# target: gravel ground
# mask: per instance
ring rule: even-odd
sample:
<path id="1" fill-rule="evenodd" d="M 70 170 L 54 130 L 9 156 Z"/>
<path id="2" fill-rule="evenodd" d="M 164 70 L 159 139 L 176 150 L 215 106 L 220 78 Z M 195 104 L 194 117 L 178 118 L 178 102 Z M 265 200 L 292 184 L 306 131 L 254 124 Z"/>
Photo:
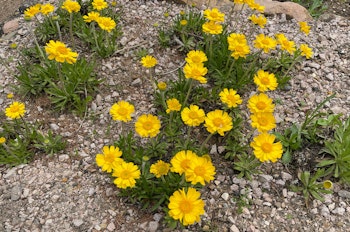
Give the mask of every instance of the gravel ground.
<path id="1" fill-rule="evenodd" d="M 50 105 L 43 99 L 21 99 L 16 95 L 17 100 L 25 101 L 28 109 L 26 118 L 41 120 L 46 127 L 64 135 L 69 144 L 67 151 L 52 157 L 37 156 L 33 162 L 13 168 L 0 167 L 0 231 L 167 231 L 162 222 L 163 212 L 151 213 L 143 210 L 137 205 L 129 204 L 127 199 L 116 197 L 117 190 L 108 176 L 100 172 L 94 162 L 94 157 L 104 145 L 111 143 L 119 135 L 118 127 L 113 124 L 111 136 L 105 133 L 110 121 L 108 111 L 111 105 L 121 99 L 134 102 L 137 115 L 156 111 L 152 106 L 152 87 L 143 77 L 145 73 L 138 63 L 134 49 L 127 49 L 112 57 L 101 61 L 101 69 L 98 74 L 106 80 L 101 87 L 101 91 L 91 104 L 90 113 L 83 120 L 66 113 L 58 115 L 50 111 Z M 334 193 L 325 196 L 325 202 L 312 201 L 309 209 L 305 208 L 302 196 L 289 190 L 288 185 L 297 181 L 296 173 L 280 164 L 262 164 L 261 169 L 263 174 L 254 176 L 252 181 L 237 178 L 232 169 L 232 165 L 217 154 L 214 146 L 212 150 L 213 159 L 217 168 L 216 180 L 202 190 L 202 197 L 206 202 L 206 212 L 200 223 L 179 231 L 350 231 L 350 192 L 348 187 L 334 183 Z M 282 32 L 291 37 L 298 43 L 305 42 L 314 49 L 314 59 L 305 62 L 297 68 L 288 88 L 274 92 L 272 96 L 280 102 L 276 107 L 276 115 L 279 129 L 302 120 L 307 109 L 313 108 L 332 92 L 337 96 L 329 102 L 324 110 L 349 116 L 350 112 L 350 71 L 349 66 L 350 42 L 350 23 L 348 19 L 332 15 L 325 15 L 319 20 L 311 23 L 313 29 L 309 37 L 298 36 L 295 32 L 298 28 L 296 22 L 281 15 L 270 18 L 264 33 Z M 153 23 L 166 24 L 185 6 L 166 2 L 121 0 L 118 7 L 124 7 L 125 15 L 121 18 L 124 35 L 121 39 L 122 46 L 129 47 L 139 45 L 150 50 L 159 62 L 156 72 L 160 80 L 176 79 L 176 70 L 183 63 L 183 59 L 175 49 L 160 49 Z M 20 27 L 16 33 L 0 39 L 0 57 L 11 59 L 10 68 L 14 70 L 15 63 L 19 59 L 17 51 L 9 48 L 9 44 L 15 42 L 23 49 L 30 41 L 27 23 L 20 19 Z M 12 92 L 11 85 L 16 83 L 9 71 L 1 65 L 0 75 L 0 110 L 4 109 L 10 102 L 6 97 L 7 93 Z M 168 10 L 171 16 L 165 20 L 162 14 Z M 299 154 L 302 156 L 312 152 L 305 149 Z"/>

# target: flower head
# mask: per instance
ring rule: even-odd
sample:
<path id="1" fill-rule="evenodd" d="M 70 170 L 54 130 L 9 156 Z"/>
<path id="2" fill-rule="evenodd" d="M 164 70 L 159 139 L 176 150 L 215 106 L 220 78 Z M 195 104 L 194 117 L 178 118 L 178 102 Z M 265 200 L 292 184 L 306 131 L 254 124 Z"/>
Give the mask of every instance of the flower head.
<path id="1" fill-rule="evenodd" d="M 75 12 L 79 12 L 81 7 L 80 7 L 79 3 L 74 1 L 68 0 L 66 0 L 62 5 L 62 9 L 64 9 L 68 11 L 70 13 Z"/>
<path id="2" fill-rule="evenodd" d="M 6 142 L 6 138 L 4 137 L 0 137 L 0 144 L 2 144 Z"/>
<path id="3" fill-rule="evenodd" d="M 206 128 L 208 132 L 213 134 L 217 132 L 219 134 L 224 137 L 224 133 L 231 130 L 233 126 L 232 119 L 227 113 L 221 110 L 215 110 L 208 113 L 205 119 L 205 123 L 204 125 Z"/>
<path id="4" fill-rule="evenodd" d="M 166 90 L 167 86 L 168 85 L 164 82 L 159 82 L 157 85 L 158 89 L 162 91 Z"/>
<path id="5" fill-rule="evenodd" d="M 193 224 L 200 221 L 200 215 L 205 214 L 204 207 L 204 203 L 202 199 L 200 199 L 200 193 L 193 188 L 189 187 L 186 193 L 185 189 L 175 191 L 171 197 L 170 195 L 168 209 L 169 207 L 169 215 L 176 220 L 179 220 L 184 226 L 188 225 Z"/>
<path id="6" fill-rule="evenodd" d="M 276 127 L 276 121 L 274 115 L 271 113 L 255 113 L 250 116 L 250 117 L 252 121 L 251 124 L 252 127 L 257 129 L 259 132 L 263 133 L 273 129 Z"/>
<path id="7" fill-rule="evenodd" d="M 221 24 L 217 23 L 214 21 L 209 21 L 207 22 L 206 22 L 202 25 L 202 29 L 204 33 L 209 34 L 215 35 L 220 34 L 221 34 L 223 30 L 223 26 Z"/>
<path id="8" fill-rule="evenodd" d="M 168 174 L 170 168 L 170 164 L 165 162 L 161 160 L 158 160 L 156 163 L 151 165 L 150 169 L 150 173 L 154 174 L 157 178 L 160 178 L 162 176 L 167 175 L 167 172 Z"/>
<path id="9" fill-rule="evenodd" d="M 11 105 L 5 109 L 5 115 L 10 118 L 13 119 L 17 119 L 23 116 L 26 111 L 25 108 L 25 104 L 20 102 L 16 102 L 18 101 L 14 102 Z"/>
<path id="10" fill-rule="evenodd" d="M 167 107 L 166 113 L 169 113 L 173 111 L 179 111 L 181 110 L 181 106 L 182 106 L 179 101 L 175 98 L 171 98 L 173 99 L 169 99 L 166 101 Z"/>
<path id="11" fill-rule="evenodd" d="M 137 120 L 135 124 L 135 129 L 138 134 L 142 137 L 154 137 L 160 132 L 161 124 L 161 123 L 157 116 L 156 116 L 149 114 L 143 114 L 145 115 L 141 115 Z"/>
<path id="12" fill-rule="evenodd" d="M 54 6 L 52 4 L 49 3 L 41 5 L 40 12 L 45 15 L 47 15 L 54 11 Z"/>
<path id="13" fill-rule="evenodd" d="M 248 44 L 238 44 L 236 45 L 231 47 L 232 51 L 231 56 L 234 57 L 235 60 L 239 59 L 240 57 L 245 58 L 246 58 L 246 57 L 250 52 L 250 48 Z"/>
<path id="14" fill-rule="evenodd" d="M 261 93 L 258 95 L 253 95 L 248 101 L 248 107 L 251 113 L 273 113 L 275 105 L 273 104 L 273 100 L 270 98 L 265 93 Z"/>
<path id="15" fill-rule="evenodd" d="M 187 53 L 187 57 L 185 59 L 188 64 L 201 64 L 207 61 L 208 59 L 206 55 L 203 51 L 199 50 L 192 50 Z"/>
<path id="16" fill-rule="evenodd" d="M 96 162 L 99 167 L 101 167 L 102 170 L 108 172 L 109 174 L 112 170 L 114 165 L 121 163 L 123 161 L 121 157 L 122 153 L 123 152 L 119 150 L 119 147 L 112 146 L 108 147 L 109 146 L 104 146 L 103 149 L 103 153 L 101 154 L 97 154 L 96 157 Z"/>
<path id="17" fill-rule="evenodd" d="M 188 63 L 184 66 L 183 71 L 185 75 L 185 78 L 189 79 L 190 78 L 198 81 L 203 84 L 207 83 L 207 79 L 204 76 L 207 74 L 208 70 L 202 63 L 191 63 L 193 64 Z"/>
<path id="18" fill-rule="evenodd" d="M 98 10 L 102 10 L 106 8 L 107 7 L 108 7 L 107 1 L 106 3 L 104 0 L 93 0 L 92 4 L 93 8 L 93 9 Z"/>
<path id="19" fill-rule="evenodd" d="M 281 142 L 274 143 L 275 137 L 274 135 L 266 133 L 262 133 L 254 138 L 250 145 L 253 149 L 254 154 L 258 160 L 259 159 L 261 162 L 272 161 L 270 162 L 275 162 L 282 157 L 283 149 Z"/>
<path id="20" fill-rule="evenodd" d="M 324 189 L 328 189 L 326 190 L 331 189 L 333 188 L 333 184 L 332 181 L 328 180 L 326 180 L 323 182 L 323 185 Z"/>
<path id="21" fill-rule="evenodd" d="M 294 53 L 296 49 L 294 41 L 291 41 L 286 38 L 284 34 L 278 34 L 274 35 L 276 36 L 278 44 L 280 44 L 281 49 L 286 51 L 291 54 L 293 54 Z"/>
<path id="22" fill-rule="evenodd" d="M 310 31 L 310 27 L 311 28 L 308 24 L 307 22 L 299 22 L 300 30 L 301 31 L 306 35 L 308 35 Z"/>
<path id="23" fill-rule="evenodd" d="M 14 97 L 13 93 L 8 93 L 7 96 L 8 99 L 12 99 Z"/>
<path id="24" fill-rule="evenodd" d="M 261 13 L 264 13 L 265 9 L 265 6 L 259 4 L 254 2 L 254 0 L 252 3 L 248 4 L 251 9 L 254 10 L 255 10 Z"/>
<path id="25" fill-rule="evenodd" d="M 204 186 L 205 182 L 209 182 L 214 179 L 215 172 L 215 168 L 211 161 L 209 159 L 202 157 L 196 157 L 196 158 L 192 160 L 189 164 L 189 166 L 185 173 L 186 181 L 191 182 L 191 184 L 195 185 L 195 184 L 199 183 Z"/>
<path id="26" fill-rule="evenodd" d="M 135 109 L 133 105 L 125 101 L 120 101 L 117 103 L 113 104 L 110 110 L 110 114 L 111 114 L 113 120 L 117 120 L 125 122 L 127 122 L 131 120 L 131 115 L 134 113 Z"/>
<path id="27" fill-rule="evenodd" d="M 232 33 L 227 37 L 228 45 L 229 43 L 229 47 L 228 49 L 232 51 L 236 45 L 241 44 L 247 44 L 247 40 L 245 35 L 243 34 L 236 33 Z"/>
<path id="28" fill-rule="evenodd" d="M 267 23 L 267 19 L 262 15 L 257 16 L 254 14 L 250 16 L 249 19 L 250 20 L 256 25 L 261 26 L 259 27 L 264 28 L 266 23 Z"/>
<path id="29" fill-rule="evenodd" d="M 96 21 L 101 29 L 106 30 L 104 31 L 111 32 L 116 26 L 116 22 L 110 17 L 98 17 L 96 20 Z"/>
<path id="30" fill-rule="evenodd" d="M 189 126 L 198 126 L 205 121 L 205 113 L 203 109 L 201 109 L 196 105 L 190 105 L 190 106 L 183 109 L 181 113 L 181 117 L 184 123 Z"/>
<path id="31" fill-rule="evenodd" d="M 94 21 L 98 21 L 96 20 L 100 17 L 100 13 L 93 11 L 91 12 L 89 12 L 88 15 L 84 15 L 83 18 L 85 22 L 89 23 Z"/>
<path id="32" fill-rule="evenodd" d="M 266 36 L 263 34 L 259 34 L 253 42 L 255 48 L 261 49 L 266 53 L 267 53 L 272 49 L 274 49 L 277 45 L 277 44 L 276 40 L 268 36 Z"/>
<path id="33" fill-rule="evenodd" d="M 142 66 L 146 68 L 150 68 L 154 67 L 157 63 L 157 59 L 152 56 L 148 55 L 147 55 L 143 57 L 142 56 L 141 62 Z"/>
<path id="34" fill-rule="evenodd" d="M 306 57 L 306 59 L 310 59 L 312 57 L 313 53 L 312 49 L 310 47 L 309 48 L 307 44 L 302 44 L 300 45 L 301 55 Z"/>
<path id="35" fill-rule="evenodd" d="M 31 18 L 35 16 L 36 14 L 40 13 L 41 4 L 37 4 L 28 8 L 24 11 L 24 14 L 26 18 Z"/>
<path id="36" fill-rule="evenodd" d="M 278 85 L 277 80 L 274 74 L 273 73 L 269 73 L 262 70 L 261 71 L 260 69 L 254 77 L 254 83 L 258 86 L 258 90 L 262 92 L 264 92 L 270 90 L 274 90 L 276 89 Z"/>
<path id="37" fill-rule="evenodd" d="M 191 162 L 195 159 L 198 158 L 197 154 L 195 153 L 190 150 L 183 150 L 181 151 L 176 153 L 174 157 L 172 158 L 170 162 L 172 166 L 171 169 L 172 172 L 179 173 L 180 175 L 188 170 L 189 167 Z"/>
<path id="38" fill-rule="evenodd" d="M 45 50 L 48 55 L 48 59 L 51 60 L 55 60 L 58 62 L 62 63 L 66 62 L 70 64 L 71 64 L 75 63 L 77 59 L 78 53 L 74 52 L 72 52 L 70 48 L 67 48 L 65 44 L 59 41 L 50 40 L 49 43 L 46 44 L 45 49 Z"/>
<path id="39" fill-rule="evenodd" d="M 230 108 L 236 107 L 243 102 L 241 98 L 237 93 L 238 92 L 232 89 L 229 89 L 225 88 L 219 93 L 220 99 L 220 100 Z"/>
<path id="40" fill-rule="evenodd" d="M 186 26 L 188 23 L 188 21 L 184 19 L 180 21 L 180 25 L 182 26 Z"/>
<path id="41" fill-rule="evenodd" d="M 114 177 L 118 177 L 114 180 L 114 184 L 116 184 L 118 188 L 127 189 L 125 188 L 131 187 L 131 188 L 135 187 L 136 183 L 136 179 L 139 179 L 141 174 L 140 170 L 139 170 L 138 166 L 131 162 L 122 162 L 119 164 L 114 166 L 114 169 L 112 175 Z"/>
<path id="42" fill-rule="evenodd" d="M 211 21 L 218 22 L 224 22 L 224 18 L 225 14 L 221 12 L 216 8 L 212 8 L 214 9 L 208 9 L 203 12 L 204 13 L 204 17 L 207 19 Z"/>

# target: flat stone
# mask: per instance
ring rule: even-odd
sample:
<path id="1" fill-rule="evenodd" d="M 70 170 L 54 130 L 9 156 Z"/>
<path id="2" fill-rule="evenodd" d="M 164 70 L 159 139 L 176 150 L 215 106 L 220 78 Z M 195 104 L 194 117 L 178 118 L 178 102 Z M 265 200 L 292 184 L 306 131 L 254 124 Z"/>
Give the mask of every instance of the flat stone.
<path id="1" fill-rule="evenodd" d="M 74 226 L 78 227 L 82 225 L 84 222 L 83 220 L 79 219 L 74 219 L 73 222 Z"/>
<path id="2" fill-rule="evenodd" d="M 9 21 L 4 24 L 3 29 L 4 34 L 7 34 L 14 31 L 18 29 L 19 25 L 19 23 L 18 19 L 14 19 L 10 21 Z"/>
<path id="3" fill-rule="evenodd" d="M 156 221 L 151 221 L 150 223 L 149 221 L 148 231 L 151 232 L 156 232 L 159 226 L 159 223 Z"/>
<path id="4" fill-rule="evenodd" d="M 240 231 L 237 227 L 237 226 L 233 224 L 230 228 L 230 231 L 233 232 L 240 232 Z"/>
<path id="5" fill-rule="evenodd" d="M 339 196 L 341 197 L 350 199 L 350 192 L 345 190 L 339 190 L 338 193 Z"/>
<path id="6" fill-rule="evenodd" d="M 16 201 L 20 199 L 21 195 L 22 189 L 20 185 L 16 185 L 12 188 L 11 193 L 11 199 L 12 201 Z"/>
<path id="7" fill-rule="evenodd" d="M 115 231 L 116 228 L 113 222 L 112 222 L 108 224 L 107 229 L 109 231 Z"/>
<path id="8" fill-rule="evenodd" d="M 221 196 L 222 200 L 223 198 L 226 202 L 229 198 L 229 194 L 225 192 L 225 194 L 224 192 Z"/>

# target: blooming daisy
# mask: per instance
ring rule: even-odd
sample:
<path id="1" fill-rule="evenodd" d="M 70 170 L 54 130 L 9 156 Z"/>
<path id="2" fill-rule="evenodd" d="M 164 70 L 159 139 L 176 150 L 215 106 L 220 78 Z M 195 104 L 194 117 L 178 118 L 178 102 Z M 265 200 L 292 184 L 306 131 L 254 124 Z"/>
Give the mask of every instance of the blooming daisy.
<path id="1" fill-rule="evenodd" d="M 70 64 L 72 64 L 76 62 L 78 55 L 78 53 L 74 52 L 72 52 L 70 48 L 67 48 L 65 44 L 59 41 L 50 40 L 49 43 L 46 44 L 45 49 L 45 50 L 48 55 L 48 59 L 51 60 L 55 60 L 58 62 L 62 63 L 66 62 Z"/>
<path id="2" fill-rule="evenodd" d="M 110 17 L 98 17 L 96 20 L 96 21 L 101 29 L 106 30 L 104 31 L 111 32 L 116 26 L 116 22 Z"/>
<path id="3" fill-rule="evenodd" d="M 252 127 L 257 129 L 260 133 L 266 132 L 275 128 L 276 126 L 276 121 L 274 115 L 271 113 L 255 113 L 250 116 L 251 120 L 252 120 L 251 125 Z"/>
<path id="4" fill-rule="evenodd" d="M 233 126 L 232 119 L 227 112 L 225 112 L 221 110 L 215 110 L 208 113 L 205 119 L 205 123 L 204 125 L 209 133 L 213 134 L 217 132 L 219 134 L 224 137 L 224 133 L 231 130 Z"/>
<path id="5" fill-rule="evenodd" d="M 111 172 L 113 168 L 113 166 L 123 161 L 121 157 L 122 153 L 123 152 L 119 150 L 119 147 L 112 146 L 108 147 L 109 146 L 104 146 L 103 149 L 103 154 L 97 154 L 96 157 L 96 162 L 99 167 L 101 167 L 102 171 Z"/>
<path id="6" fill-rule="evenodd" d="M 196 153 L 195 153 L 190 150 L 183 150 L 181 151 L 176 153 L 174 157 L 172 158 L 170 162 L 172 166 L 171 169 L 172 172 L 179 173 L 181 176 L 181 174 L 186 172 L 188 169 L 191 162 L 198 157 Z"/>
<path id="7" fill-rule="evenodd" d="M 192 160 L 189 164 L 189 166 L 185 172 L 186 181 L 191 182 L 191 184 L 195 185 L 195 184 L 199 183 L 204 186 L 205 182 L 209 182 L 214 179 L 215 172 L 215 168 L 211 161 L 208 159 L 204 157 L 196 157 L 196 158 Z"/>
<path id="8" fill-rule="evenodd" d="M 187 57 L 185 59 L 187 63 L 192 64 L 201 64 L 207 61 L 208 60 L 206 55 L 203 51 L 199 50 L 192 50 L 187 53 Z"/>
<path id="9" fill-rule="evenodd" d="M 93 9 L 101 11 L 100 10 L 106 9 L 104 8 L 108 7 L 107 1 L 106 3 L 104 0 L 93 0 L 92 4 L 93 8 Z"/>
<path id="10" fill-rule="evenodd" d="M 190 78 L 198 81 L 203 84 L 207 83 L 207 79 L 204 76 L 207 74 L 208 70 L 202 63 L 191 63 L 193 64 L 188 63 L 184 66 L 183 71 L 185 75 L 185 78 Z"/>
<path id="11" fill-rule="evenodd" d="M 135 109 L 133 105 L 125 101 L 120 101 L 117 103 L 113 104 L 110 110 L 110 114 L 111 114 L 113 120 L 117 120 L 125 122 L 127 122 L 131 120 L 131 115 L 134 113 Z"/>
<path id="12" fill-rule="evenodd" d="M 97 12 L 93 11 L 91 12 L 89 12 L 88 15 L 84 15 L 83 18 L 85 22 L 89 23 L 94 21 L 98 21 L 97 20 L 100 16 L 101 15 Z"/>
<path id="13" fill-rule="evenodd" d="M 230 108 L 236 107 L 243 102 L 241 98 L 237 93 L 238 92 L 232 89 L 229 89 L 225 88 L 220 93 L 219 92 L 220 100 Z"/>
<path id="14" fill-rule="evenodd" d="M 46 4 L 41 5 L 40 12 L 45 15 L 47 15 L 54 11 L 54 6 L 51 4 L 48 3 Z"/>
<path id="15" fill-rule="evenodd" d="M 214 21 L 208 21 L 210 22 L 206 22 L 202 25 L 202 29 L 204 33 L 209 34 L 215 35 L 220 34 L 221 34 L 223 30 L 223 26 L 222 25 L 217 23 Z"/>
<path id="16" fill-rule="evenodd" d="M 161 124 L 161 123 L 157 116 L 156 116 L 149 114 L 143 114 L 145 115 L 141 115 L 137 120 L 135 124 L 135 129 L 138 134 L 142 137 L 154 137 L 160 132 Z"/>
<path id="17" fill-rule="evenodd" d="M 6 142 L 6 138 L 4 137 L 0 137 L 0 144 L 2 144 Z"/>
<path id="18" fill-rule="evenodd" d="M 253 95 L 248 101 L 248 107 L 251 113 L 267 112 L 272 113 L 274 112 L 274 109 L 275 105 L 273 104 L 273 100 L 270 98 L 265 93 L 261 93 L 258 95 Z"/>
<path id="19" fill-rule="evenodd" d="M 74 1 L 68 0 L 66 0 L 62 5 L 62 9 L 64 9 L 68 11 L 70 13 L 75 12 L 79 12 L 81 7 L 80 7 L 79 3 Z"/>
<path id="20" fill-rule="evenodd" d="M 271 49 L 275 49 L 275 48 L 277 45 L 277 41 L 274 39 L 268 36 L 266 36 L 263 34 L 259 34 L 253 42 L 255 48 L 261 49 L 266 53 L 268 53 Z"/>
<path id="21" fill-rule="evenodd" d="M 306 59 L 308 59 L 312 57 L 313 53 L 312 49 L 310 47 L 309 48 L 307 44 L 301 44 L 300 47 L 301 55 L 306 57 Z"/>
<path id="22" fill-rule="evenodd" d="M 184 108 L 181 112 L 181 117 L 184 123 L 189 126 L 198 126 L 205 121 L 205 113 L 203 109 L 201 109 L 196 105 L 191 105 L 188 107 Z"/>
<path id="23" fill-rule="evenodd" d="M 276 89 L 278 85 L 277 80 L 274 74 L 272 73 L 266 72 L 263 70 L 259 70 L 255 76 L 254 74 L 254 83 L 258 86 L 258 90 L 262 92 L 264 92 L 270 90 L 274 90 Z"/>
<path id="24" fill-rule="evenodd" d="M 119 188 L 125 189 L 129 187 L 133 188 L 136 184 L 136 179 L 140 179 L 141 173 L 138 167 L 138 166 L 131 162 L 122 162 L 119 164 L 114 166 L 113 172 L 112 175 L 114 177 L 118 177 L 114 180 L 114 184 Z"/>
<path id="25" fill-rule="evenodd" d="M 254 24 L 260 26 L 262 28 L 264 28 L 266 23 L 267 23 L 267 19 L 262 15 L 257 16 L 254 14 L 252 15 L 248 18 L 248 19 L 252 21 L 253 23 Z"/>
<path id="26" fill-rule="evenodd" d="M 200 193 L 196 189 L 189 187 L 187 191 L 184 188 L 180 190 L 175 191 L 171 197 L 170 195 L 168 207 L 169 209 L 169 214 L 173 219 L 178 220 L 185 226 L 188 225 L 193 224 L 200 221 L 200 215 L 203 215 L 205 213 L 204 208 L 204 203 L 202 199 L 200 199 Z"/>
<path id="27" fill-rule="evenodd" d="M 203 12 L 205 18 L 211 21 L 218 22 L 224 22 L 224 18 L 225 14 L 221 12 L 216 8 L 212 8 L 214 9 L 208 9 Z"/>
<path id="28" fill-rule="evenodd" d="M 310 27 L 311 28 L 308 24 L 307 22 L 299 22 L 300 31 L 301 31 L 306 35 L 308 35 L 310 31 Z"/>
<path id="29" fill-rule="evenodd" d="M 25 108 L 25 104 L 20 102 L 16 102 L 18 101 L 14 102 L 11 105 L 5 109 L 5 115 L 10 118 L 13 119 L 17 119 L 23 116 L 26 111 Z"/>
<path id="30" fill-rule="evenodd" d="M 170 164 L 165 162 L 161 160 L 158 160 L 156 163 L 151 165 L 150 169 L 150 173 L 154 174 L 157 178 L 160 178 L 162 176 L 167 175 L 167 172 L 168 174 L 170 168 Z"/>
<path id="31" fill-rule="evenodd" d="M 31 18 L 35 16 L 36 14 L 40 13 L 41 4 L 37 4 L 28 8 L 24 11 L 24 14 L 26 18 Z"/>
<path id="32" fill-rule="evenodd" d="M 281 142 L 278 142 L 274 143 L 275 137 L 274 135 L 266 133 L 263 133 L 253 138 L 253 142 L 249 145 L 253 148 L 253 152 L 257 159 L 258 159 L 262 162 L 271 161 L 271 162 L 275 162 L 279 159 L 280 159 L 283 153 L 283 148 Z"/>
<path id="33" fill-rule="evenodd" d="M 142 66 L 146 68 L 150 68 L 154 67 L 157 63 L 157 59 L 152 56 L 148 55 L 144 56 L 146 57 L 142 57 L 141 62 Z"/>
<path id="34" fill-rule="evenodd" d="M 181 106 L 182 106 L 179 101 L 175 98 L 171 98 L 173 99 L 169 99 L 166 101 L 167 107 L 166 113 L 168 113 L 168 114 L 173 111 L 179 111 L 181 110 Z"/>

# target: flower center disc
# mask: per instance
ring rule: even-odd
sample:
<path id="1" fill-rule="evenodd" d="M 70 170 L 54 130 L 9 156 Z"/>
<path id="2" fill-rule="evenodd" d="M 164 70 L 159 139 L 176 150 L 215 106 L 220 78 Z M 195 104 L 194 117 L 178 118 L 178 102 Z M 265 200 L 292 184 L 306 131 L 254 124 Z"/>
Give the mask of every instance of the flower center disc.
<path id="1" fill-rule="evenodd" d="M 120 175 L 120 178 L 125 179 L 129 179 L 130 178 L 130 174 L 129 170 L 123 170 Z"/>
<path id="2" fill-rule="evenodd" d="M 143 128 L 148 131 L 149 130 L 151 130 L 153 126 L 152 122 L 148 121 L 147 121 L 143 124 Z"/>
<path id="3" fill-rule="evenodd" d="M 203 176 L 205 173 L 205 168 L 201 166 L 199 166 L 194 169 L 194 173 L 198 176 Z"/>
<path id="4" fill-rule="evenodd" d="M 265 85 L 269 84 L 269 78 L 268 77 L 264 77 L 262 78 L 261 79 L 261 83 Z"/>
<path id="5" fill-rule="evenodd" d="M 270 153 L 272 150 L 272 144 L 268 143 L 264 143 L 263 145 L 262 143 L 261 149 L 266 153 Z"/>
<path id="6" fill-rule="evenodd" d="M 190 117 L 188 118 L 194 119 L 198 118 L 198 114 L 195 112 L 190 112 L 188 116 Z"/>
<path id="7" fill-rule="evenodd" d="M 268 120 L 264 117 L 258 119 L 258 123 L 262 126 L 266 126 L 268 124 Z"/>
<path id="8" fill-rule="evenodd" d="M 127 113 L 127 109 L 123 108 L 119 108 L 118 113 L 121 115 L 126 115 Z"/>
<path id="9" fill-rule="evenodd" d="M 262 110 L 266 108 L 266 103 L 265 102 L 261 102 L 261 101 L 257 103 L 256 106 L 259 110 Z"/>
<path id="10" fill-rule="evenodd" d="M 57 51 L 61 54 L 65 54 L 63 55 L 68 54 L 68 49 L 66 47 L 62 46 L 58 46 L 57 49 Z"/>
<path id="11" fill-rule="evenodd" d="M 213 120 L 213 124 L 217 127 L 221 128 L 223 126 L 223 122 L 221 118 L 216 118 Z"/>
<path id="12" fill-rule="evenodd" d="M 191 202 L 187 200 L 182 200 L 180 204 L 180 208 L 182 212 L 186 214 L 191 212 L 193 207 Z"/>

